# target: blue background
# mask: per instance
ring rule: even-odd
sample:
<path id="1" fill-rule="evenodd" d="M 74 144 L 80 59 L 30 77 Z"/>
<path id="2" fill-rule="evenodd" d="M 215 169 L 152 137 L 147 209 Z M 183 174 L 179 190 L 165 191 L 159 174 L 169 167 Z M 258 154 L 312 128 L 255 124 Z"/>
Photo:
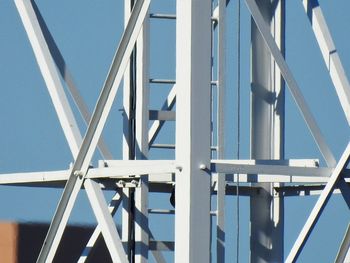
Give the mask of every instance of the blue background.
<path id="1" fill-rule="evenodd" d="M 0 0 L 0 124 L 0 173 L 59 170 L 68 168 L 73 160 L 68 147 L 21 21 L 13 1 Z M 92 112 L 123 30 L 123 1 L 112 0 L 98 1 L 67 0 L 55 1 L 36 0 L 37 4 L 69 67 L 80 91 Z M 287 1 L 286 32 L 286 59 L 335 156 L 338 160 L 349 140 L 349 127 L 343 113 L 308 20 L 300 1 Z M 2 220 L 39 222 L 50 222 L 62 190 L 52 189 L 0 186 L 0 216 Z M 349 220 L 349 211 L 341 195 L 333 195 L 297 262 L 333 262 Z M 227 60 L 226 155 L 227 159 L 234 159 L 237 147 L 235 139 L 237 133 L 236 90 L 236 28 L 237 0 L 231 0 L 227 10 Z M 175 21 L 151 21 L 151 78 L 175 78 Z M 293 100 L 287 90 L 286 95 L 286 159 L 319 158 L 323 166 L 322 158 Z M 249 59 L 250 37 L 250 16 L 242 1 L 241 70 L 242 88 L 241 105 L 241 159 L 249 158 L 249 116 L 250 72 Z M 346 72 L 350 75 L 349 0 L 324 1 L 320 3 Z M 318 197 L 288 197 L 285 201 L 285 257 L 288 253 Z M 118 94 L 103 135 L 116 159 L 122 159 L 122 116 L 120 111 L 122 94 L 121 90 Z M 236 197 L 226 197 L 227 262 L 236 262 Z M 240 202 L 240 262 L 247 262 L 249 257 L 249 198 L 241 197 Z M 150 215 L 150 227 L 157 240 L 173 240 L 173 217 Z M 96 224 L 84 191 L 81 192 L 69 222 L 75 224 Z M 151 97 L 150 108 L 157 109 L 167 94 L 170 86 L 160 85 L 151 85 Z M 151 12 L 175 14 L 175 4 L 174 0 L 152 0 Z M 151 194 L 150 208 L 170 208 L 168 197 L 162 194 Z M 157 142 L 174 143 L 174 123 L 166 125 Z M 150 158 L 174 158 L 174 153 L 151 149 Z M 82 133 L 87 129 L 81 119 L 77 117 Z M 101 157 L 96 153 L 94 164 Z M 112 196 L 110 191 L 105 197 Z M 121 220 L 118 213 L 116 220 Z"/>

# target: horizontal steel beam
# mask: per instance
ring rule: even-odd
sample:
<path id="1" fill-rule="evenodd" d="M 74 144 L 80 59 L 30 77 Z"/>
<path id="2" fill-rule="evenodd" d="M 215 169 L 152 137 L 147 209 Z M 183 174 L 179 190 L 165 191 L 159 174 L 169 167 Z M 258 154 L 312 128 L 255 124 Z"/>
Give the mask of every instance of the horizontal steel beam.
<path id="1" fill-rule="evenodd" d="M 276 193 L 277 193 L 286 197 L 291 196 L 307 196 L 320 195 L 325 187 L 326 183 L 322 184 L 318 184 L 300 185 L 285 186 L 281 187 L 276 187 L 275 189 Z M 341 194 L 340 190 L 336 188 L 333 192 L 333 194 Z"/>
<path id="2" fill-rule="evenodd" d="M 90 168 L 85 178 L 95 179 L 110 178 L 120 179 L 138 176 L 146 174 L 150 174 L 150 181 L 172 181 L 173 177 L 172 175 L 175 171 L 176 167 L 173 161 L 157 161 L 140 160 L 136 161 L 113 161 L 115 166 L 102 168 Z M 18 173 L 0 174 L 0 184 L 12 184 L 35 183 L 55 182 L 68 180 L 70 170 L 60 170 L 58 171 L 50 171 L 36 172 Z"/>
<path id="3" fill-rule="evenodd" d="M 259 160 L 211 160 L 212 166 L 213 179 L 217 178 L 217 173 L 225 173 L 227 182 L 236 182 L 238 173 L 240 182 L 244 183 L 253 182 L 265 182 L 318 183 L 324 183 L 328 181 L 328 177 L 332 172 L 334 168 L 323 168 L 317 167 L 317 160 L 292 160 L 278 161 L 273 160 L 269 161 Z M 174 182 L 174 174 L 176 170 L 182 168 L 177 166 L 174 160 L 105 160 L 100 162 L 100 168 L 90 168 L 85 178 L 96 179 L 122 179 L 149 174 L 149 182 L 159 182 L 170 183 Z M 27 172 L 21 173 L 16 173 L 0 174 L 0 184 L 26 184 L 37 183 L 60 182 L 68 181 L 70 170 L 59 170 L 57 171 Z M 344 169 L 342 176 L 349 177 L 350 173 L 349 169 Z M 296 166 L 288 166 L 289 163 Z"/>
<path id="4" fill-rule="evenodd" d="M 275 175 L 304 176 L 329 176 L 333 170 L 333 168 L 307 167 L 289 166 L 285 165 L 271 164 L 240 164 L 236 161 L 224 160 L 212 160 L 211 166 L 211 170 L 213 173 L 236 174 L 246 174 L 253 175 L 257 174 L 262 175 L 262 174 Z"/>

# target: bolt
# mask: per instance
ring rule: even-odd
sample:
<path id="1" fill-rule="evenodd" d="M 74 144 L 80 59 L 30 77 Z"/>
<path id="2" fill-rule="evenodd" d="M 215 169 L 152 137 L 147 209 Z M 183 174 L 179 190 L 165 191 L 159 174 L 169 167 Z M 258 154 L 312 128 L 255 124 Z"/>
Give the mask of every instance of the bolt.
<path id="1" fill-rule="evenodd" d="M 136 186 L 138 185 L 138 181 L 136 180 L 132 180 L 131 183 L 132 184 Z"/>
<path id="2" fill-rule="evenodd" d="M 76 170 L 74 173 L 74 175 L 81 178 L 83 176 L 83 172 L 79 170 Z"/>
<path id="3" fill-rule="evenodd" d="M 125 187 L 125 185 L 126 185 L 124 180 L 119 180 L 117 184 L 123 186 L 121 187 Z"/>
<path id="4" fill-rule="evenodd" d="M 181 167 L 183 166 L 178 165 L 177 164 L 175 168 L 181 172 L 183 168 Z"/>
<path id="5" fill-rule="evenodd" d="M 207 170 L 205 169 L 207 168 L 205 164 L 200 164 L 199 169 L 203 170 Z"/>

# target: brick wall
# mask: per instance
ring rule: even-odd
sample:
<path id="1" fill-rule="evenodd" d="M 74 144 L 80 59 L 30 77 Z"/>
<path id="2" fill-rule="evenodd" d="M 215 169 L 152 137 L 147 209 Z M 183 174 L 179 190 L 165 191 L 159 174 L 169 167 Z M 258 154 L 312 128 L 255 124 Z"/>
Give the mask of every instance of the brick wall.
<path id="1" fill-rule="evenodd" d="M 0 222 L 0 262 L 9 263 L 18 263 L 35 262 L 40 250 L 48 229 L 48 224 L 38 224 L 6 222 Z M 94 229 L 92 227 L 82 226 L 68 226 L 63 236 L 63 238 L 57 252 L 54 262 L 61 262 L 68 263 L 77 261 L 87 242 L 91 234 Z M 92 253 L 88 262 L 112 262 L 107 249 L 102 238 L 96 248 Z"/>

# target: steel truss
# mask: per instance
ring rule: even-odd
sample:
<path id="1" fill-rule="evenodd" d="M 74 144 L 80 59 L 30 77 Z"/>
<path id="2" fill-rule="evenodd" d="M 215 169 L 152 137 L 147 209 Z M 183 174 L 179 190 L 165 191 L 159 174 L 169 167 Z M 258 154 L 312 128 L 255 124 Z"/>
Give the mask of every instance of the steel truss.
<path id="1" fill-rule="evenodd" d="M 320 168 L 318 160 L 283 160 L 283 139 L 272 138 L 271 145 L 282 154 L 259 154 L 259 150 L 252 153 L 252 160 L 226 160 L 224 153 L 224 125 L 226 9 L 227 0 L 218 0 L 214 7 L 212 1 L 177 0 L 176 14 L 149 14 L 150 0 L 125 1 L 125 29 L 92 115 L 88 111 L 63 58 L 34 0 L 14 0 L 23 23 L 73 157 L 74 163 L 69 170 L 0 174 L 0 183 L 8 185 L 29 185 L 45 187 L 65 187 L 40 253 L 37 262 L 49 262 L 53 260 L 80 188 L 85 188 L 98 224 L 79 260 L 85 262 L 101 234 L 114 262 L 147 262 L 151 251 L 156 262 L 166 262 L 161 250 L 173 250 L 175 262 L 210 262 L 211 224 L 216 224 L 216 262 L 225 262 L 225 195 L 237 195 L 235 182 L 252 183 L 239 186 L 239 194 L 253 197 L 252 205 L 266 202 L 261 196 L 257 196 L 258 189 L 270 189 L 269 195 L 274 196 L 272 202 L 278 215 L 263 219 L 275 223 L 277 219 L 283 222 L 283 198 L 292 195 L 318 194 L 319 198 L 285 262 L 296 261 L 332 193 L 339 191 L 350 206 L 348 163 L 350 159 L 350 144 L 346 147 L 340 161 L 336 161 L 320 130 L 284 57 L 283 50 L 283 16 L 284 0 L 277 1 L 281 12 L 273 14 L 274 24 L 282 30 L 278 35 L 271 34 L 271 25 L 267 23 L 265 9 L 271 9 L 271 2 L 250 0 L 245 1 L 254 21 L 257 45 L 263 45 L 272 58 L 272 62 L 278 68 L 274 75 L 278 80 L 275 89 L 283 93 L 283 77 L 327 165 Z M 350 123 L 350 86 L 317 0 L 304 0 L 303 4 L 321 50 L 347 121 Z M 176 23 L 176 80 L 149 79 L 149 19 L 171 19 Z M 114 160 L 101 136 L 102 131 L 122 80 L 124 113 L 123 160 Z M 277 246 L 271 255 L 265 255 L 270 243 L 283 242 L 283 228 L 280 228 L 265 240 L 252 239 L 252 262 L 280 262 L 284 260 L 283 246 Z M 175 241 L 156 241 L 149 226 L 149 213 L 175 215 Z M 172 192 L 175 184 L 175 210 L 149 209 L 148 204 L 148 195 L 153 192 Z M 149 110 L 149 83 L 173 85 L 160 110 Z M 155 140 L 165 121 L 176 121 L 176 145 L 156 145 Z M 61 82 L 60 77 L 65 81 L 78 108 L 87 124 L 86 134 L 82 136 Z M 175 149 L 175 160 L 149 160 L 149 149 L 153 148 Z M 349 257 L 349 230 L 337 255 L 337 263 Z M 282 119 L 270 125 L 266 131 L 283 137 L 284 128 Z M 253 226 L 252 231 L 266 231 L 256 218 L 270 216 L 259 210 L 251 219 Z M 105 159 L 96 168 L 89 165 L 97 146 Z M 122 234 L 118 234 L 113 217 L 118 209 L 122 209 Z M 103 189 L 117 190 L 109 205 L 103 195 Z M 252 83 L 254 92 L 264 83 L 264 79 L 257 78 Z M 217 51 L 211 46 L 213 34 L 217 34 Z M 211 198 L 215 194 L 217 199 L 216 208 L 211 208 Z M 212 57 L 217 57 L 217 69 L 213 70 Z M 267 63 L 258 58 L 256 63 Z M 216 216 L 216 221 L 210 219 L 211 215 Z M 216 131 L 211 130 L 214 122 Z M 262 144 L 255 138 L 257 145 Z"/>

